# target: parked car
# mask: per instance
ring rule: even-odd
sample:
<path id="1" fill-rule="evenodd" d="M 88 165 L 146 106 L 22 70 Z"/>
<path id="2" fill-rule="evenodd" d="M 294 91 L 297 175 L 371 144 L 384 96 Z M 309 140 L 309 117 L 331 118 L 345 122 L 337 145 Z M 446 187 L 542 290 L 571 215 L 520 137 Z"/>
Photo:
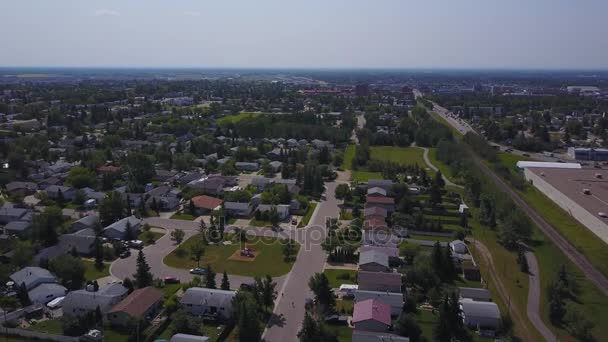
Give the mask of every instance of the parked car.
<path id="1" fill-rule="evenodd" d="M 126 249 L 128 250 L 125 250 L 119 254 L 119 257 L 122 258 L 126 258 L 130 256 L 131 254 L 130 250 Z"/>
<path id="2" fill-rule="evenodd" d="M 206 273 L 206 269 L 197 267 L 197 268 L 190 269 L 190 273 L 192 274 L 199 275 L 204 275 Z"/>
<path id="3" fill-rule="evenodd" d="M 170 277 L 170 276 L 168 277 L 164 277 L 164 279 L 163 279 L 165 284 L 179 284 L 180 282 L 180 280 L 179 279 L 175 277 Z"/>
<path id="4" fill-rule="evenodd" d="M 129 240 L 129 245 L 131 248 L 138 249 L 142 249 L 144 246 L 144 242 L 140 240 L 131 240 L 130 242 Z"/>
<path id="5" fill-rule="evenodd" d="M 296 218 L 293 218 L 291 222 L 292 225 L 297 225 L 297 223 L 298 223 Z"/>

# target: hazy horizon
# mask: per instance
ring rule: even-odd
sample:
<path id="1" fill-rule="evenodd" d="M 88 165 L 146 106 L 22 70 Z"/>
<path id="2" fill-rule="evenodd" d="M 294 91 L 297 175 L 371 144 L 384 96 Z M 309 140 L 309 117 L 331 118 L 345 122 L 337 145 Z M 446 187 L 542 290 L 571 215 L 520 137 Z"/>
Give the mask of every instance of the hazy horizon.
<path id="1" fill-rule="evenodd" d="M 330 2 L 318 0 L 294 3 L 276 0 L 204 2 L 192 0 L 170 1 L 157 0 L 108 1 L 33 0 L 29 1 L 5 1 L 0 16 L 0 29 L 8 34 L 0 36 L 3 52 L 0 56 L 0 67 L 37 68 L 256 69 L 404 70 L 608 70 L 608 28 L 603 17 L 608 11 L 608 2 L 597 0 L 578 2 L 565 0 L 509 1 L 465 0 L 458 2 L 447 0 L 418 1 L 394 0 L 335 0 Z"/>

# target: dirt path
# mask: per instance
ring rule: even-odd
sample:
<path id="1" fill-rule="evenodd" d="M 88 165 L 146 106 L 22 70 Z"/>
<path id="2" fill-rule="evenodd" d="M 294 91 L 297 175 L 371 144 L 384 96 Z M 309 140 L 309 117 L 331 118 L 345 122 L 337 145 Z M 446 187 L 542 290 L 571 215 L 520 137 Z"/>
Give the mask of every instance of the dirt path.
<path id="1" fill-rule="evenodd" d="M 556 337 L 550 329 L 545 325 L 540 316 L 540 302 L 541 288 L 538 263 L 535 256 L 532 252 L 528 251 L 525 254 L 529 268 L 529 288 L 527 306 L 527 314 L 529 319 L 534 326 L 547 341 L 557 341 Z"/>
<path id="2" fill-rule="evenodd" d="M 509 294 L 502 281 L 502 280 L 495 267 L 491 253 L 485 245 L 478 240 L 474 240 L 474 244 L 480 255 L 488 266 L 489 275 L 493 283 L 495 284 L 500 296 L 505 304 L 510 302 L 510 298 Z M 526 320 L 518 310 L 510 309 L 510 314 L 520 332 L 525 335 L 521 337 L 526 341 L 535 341 L 526 323 Z"/>

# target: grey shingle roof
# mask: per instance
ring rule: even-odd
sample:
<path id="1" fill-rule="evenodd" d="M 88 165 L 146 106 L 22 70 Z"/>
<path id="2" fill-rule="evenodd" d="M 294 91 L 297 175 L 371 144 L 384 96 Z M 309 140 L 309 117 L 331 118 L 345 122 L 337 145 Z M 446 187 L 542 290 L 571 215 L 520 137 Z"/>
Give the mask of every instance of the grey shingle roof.
<path id="1" fill-rule="evenodd" d="M 221 307 L 228 307 L 233 304 L 231 304 L 232 298 L 236 295 L 236 291 L 230 291 L 195 287 L 187 289 L 180 301 L 182 305 L 188 304 Z"/>
<path id="2" fill-rule="evenodd" d="M 70 292 L 67 294 L 63 303 L 64 310 L 64 314 L 70 314 L 73 308 L 80 309 L 87 311 L 91 311 L 96 310 L 97 306 L 99 306 L 102 312 L 107 312 L 113 305 L 119 301 L 121 297 L 127 295 L 127 289 L 123 286 L 119 284 L 112 284 L 100 288 L 97 292 L 91 292 L 84 290 L 79 290 Z"/>
<path id="3" fill-rule="evenodd" d="M 56 279 L 54 275 L 49 271 L 45 269 L 38 267 L 26 267 L 10 275 L 10 279 L 19 285 L 23 283 L 28 290 L 39 284 L 44 283 L 55 283 Z"/>
<path id="4" fill-rule="evenodd" d="M 388 260 L 388 256 L 384 253 L 374 250 L 369 250 L 361 253 L 360 254 L 359 264 L 362 265 L 372 263 L 376 263 L 384 266 L 388 268 L 389 266 Z"/>

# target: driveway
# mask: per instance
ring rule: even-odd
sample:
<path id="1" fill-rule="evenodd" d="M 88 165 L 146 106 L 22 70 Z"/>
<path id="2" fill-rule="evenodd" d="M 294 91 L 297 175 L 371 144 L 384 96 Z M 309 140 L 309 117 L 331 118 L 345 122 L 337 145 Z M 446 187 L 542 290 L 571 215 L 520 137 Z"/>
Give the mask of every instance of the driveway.
<path id="1" fill-rule="evenodd" d="M 327 256 L 321 247 L 321 243 L 324 239 L 326 234 L 325 221 L 327 217 L 337 217 L 339 212 L 338 204 L 334 195 L 337 182 L 327 183 L 326 200 L 319 203 L 307 227 L 290 231 L 290 235 L 295 235 L 301 246 L 297 259 L 291 271 L 285 279 L 279 291 L 273 314 L 264 332 L 263 337 L 268 342 L 287 342 L 298 341 L 297 333 L 300 329 L 305 313 L 305 299 L 313 297 L 307 283 L 314 273 L 323 271 Z"/>

